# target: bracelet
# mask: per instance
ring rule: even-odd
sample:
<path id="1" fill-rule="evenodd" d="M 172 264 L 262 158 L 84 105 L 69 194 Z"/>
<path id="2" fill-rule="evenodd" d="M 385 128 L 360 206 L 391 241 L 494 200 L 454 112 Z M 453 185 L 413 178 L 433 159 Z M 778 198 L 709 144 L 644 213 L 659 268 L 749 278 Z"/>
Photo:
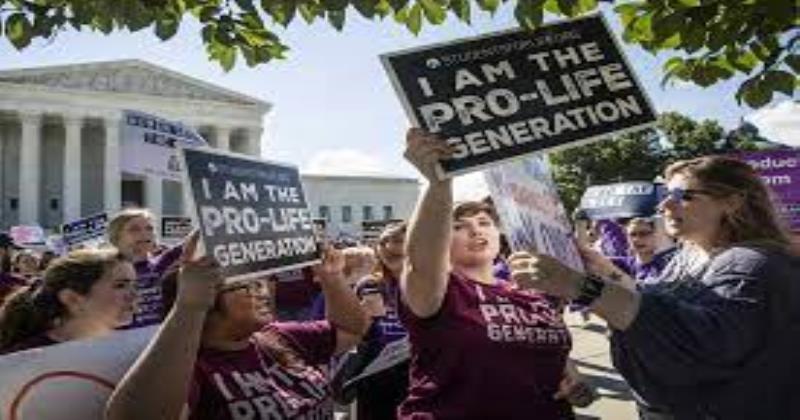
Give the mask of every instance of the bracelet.
<path id="1" fill-rule="evenodd" d="M 571 301 L 574 304 L 587 307 L 591 305 L 596 299 L 600 297 L 607 283 L 597 275 L 589 274 L 584 277 L 579 289 L 579 295 Z"/>

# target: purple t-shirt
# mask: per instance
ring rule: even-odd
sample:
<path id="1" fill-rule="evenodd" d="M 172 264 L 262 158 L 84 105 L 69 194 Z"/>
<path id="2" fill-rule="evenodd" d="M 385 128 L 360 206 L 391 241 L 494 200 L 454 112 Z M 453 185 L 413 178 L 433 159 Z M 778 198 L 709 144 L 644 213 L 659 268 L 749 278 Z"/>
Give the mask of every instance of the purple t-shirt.
<path id="1" fill-rule="evenodd" d="M 386 277 L 382 282 L 375 282 L 372 278 L 368 277 L 356 283 L 356 293 L 361 298 L 372 291 L 376 291 L 381 294 L 386 312 L 384 316 L 373 317 L 373 335 L 369 338 L 376 341 L 381 347 L 398 340 L 405 338 L 407 335 L 407 331 L 400 321 L 398 312 L 399 300 L 399 292 L 398 281 L 390 277 Z"/>
<path id="2" fill-rule="evenodd" d="M 634 278 L 640 284 L 649 284 L 657 282 L 661 273 L 677 252 L 677 248 L 674 247 L 655 254 L 650 262 L 644 263 L 633 256 L 625 257 L 612 257 L 611 260 L 616 266 Z"/>
<path id="3" fill-rule="evenodd" d="M 123 328 L 127 329 L 136 328 L 156 324 L 162 322 L 163 312 L 161 280 L 166 271 L 181 257 L 183 244 L 179 244 L 156 257 L 136 262 L 134 266 L 137 276 L 136 290 L 137 294 L 137 308 L 133 316 L 132 322 Z"/>
<path id="4" fill-rule="evenodd" d="M 270 323 L 263 331 L 254 334 L 248 347 L 237 351 L 225 351 L 201 349 L 198 355 L 188 401 L 191 420 L 262 419 L 289 419 L 294 418 L 333 419 L 333 404 L 330 394 L 328 374 L 323 365 L 328 363 L 334 354 L 336 343 L 336 331 L 328 321 Z M 286 368 L 278 364 L 258 338 L 267 329 L 278 334 L 289 347 L 294 350 L 303 363 L 298 367 Z"/>
<path id="5" fill-rule="evenodd" d="M 406 306 L 401 306 L 401 318 L 408 329 L 412 350 L 409 397 L 401 405 L 398 412 L 400 419 L 515 419 L 560 420 L 573 418 L 570 404 L 553 398 L 563 374 L 572 339 L 563 322 L 560 308 L 544 295 L 531 291 L 514 290 L 510 283 L 499 281 L 494 285 L 485 285 L 451 273 L 442 307 L 435 316 L 423 319 L 414 316 Z"/>

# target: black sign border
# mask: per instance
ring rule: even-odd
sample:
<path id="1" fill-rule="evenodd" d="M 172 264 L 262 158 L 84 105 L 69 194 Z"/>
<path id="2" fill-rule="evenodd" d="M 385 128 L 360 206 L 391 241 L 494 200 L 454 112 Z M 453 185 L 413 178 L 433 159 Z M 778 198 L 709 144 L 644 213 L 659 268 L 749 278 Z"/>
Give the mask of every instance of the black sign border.
<path id="1" fill-rule="evenodd" d="M 178 146 L 177 151 L 181 160 L 182 167 L 181 176 L 185 191 L 185 197 L 188 208 L 188 213 L 195 225 L 200 231 L 199 234 L 198 247 L 195 254 L 197 257 L 207 255 L 207 250 L 202 233 L 203 226 L 198 215 L 191 181 L 189 177 L 187 164 L 185 150 L 189 150 L 251 161 L 261 163 L 265 163 L 290 169 L 295 170 L 300 174 L 298 166 L 293 164 L 264 159 L 248 155 L 218 149 L 210 147 L 197 147 L 189 148 Z M 227 284 L 238 283 L 261 278 L 267 275 L 295 269 L 299 269 L 318 264 L 322 261 L 319 257 L 321 250 L 317 248 L 317 257 L 316 259 L 281 267 L 228 277 L 226 277 L 222 283 Z M 309 202 L 304 189 L 304 197 L 308 208 Z M 302 181 L 299 175 L 297 180 Z"/>
<path id="2" fill-rule="evenodd" d="M 414 110 L 403 90 L 399 79 L 390 62 L 390 58 L 401 55 L 433 49 L 466 42 L 475 41 L 518 32 L 521 28 L 513 28 L 504 30 L 494 31 L 476 36 L 459 38 L 455 40 L 439 42 L 400 50 L 382 54 L 379 56 L 381 63 L 389 77 L 392 86 L 405 112 L 413 127 L 423 127 L 417 119 Z M 449 172 L 445 171 L 439 162 L 436 166 L 436 173 L 439 180 L 444 180 L 465 174 L 475 172 L 507 162 L 513 161 L 536 154 L 554 152 L 584 145 L 609 138 L 610 136 L 621 135 L 656 126 L 657 120 L 650 122 L 585 138 L 581 140 L 567 143 L 544 149 L 540 149 L 526 153 Z M 658 115 L 657 109 L 641 83 L 623 48 L 602 12 L 597 11 L 566 20 L 561 20 L 544 23 L 538 27 L 547 27 L 567 24 L 580 20 L 598 18 L 603 26 L 608 32 L 623 61 L 629 70 L 633 80 L 654 115 Z"/>

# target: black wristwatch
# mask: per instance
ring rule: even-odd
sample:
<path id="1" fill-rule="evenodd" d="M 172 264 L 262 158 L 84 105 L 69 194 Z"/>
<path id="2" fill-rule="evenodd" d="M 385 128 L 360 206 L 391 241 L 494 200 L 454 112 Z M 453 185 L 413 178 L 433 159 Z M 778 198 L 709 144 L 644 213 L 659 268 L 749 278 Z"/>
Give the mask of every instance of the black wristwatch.
<path id="1" fill-rule="evenodd" d="M 601 296 L 603 290 L 606 284 L 602 278 L 593 274 L 589 274 L 584 277 L 579 290 L 579 295 L 571 301 L 574 304 L 589 307 L 597 298 Z"/>

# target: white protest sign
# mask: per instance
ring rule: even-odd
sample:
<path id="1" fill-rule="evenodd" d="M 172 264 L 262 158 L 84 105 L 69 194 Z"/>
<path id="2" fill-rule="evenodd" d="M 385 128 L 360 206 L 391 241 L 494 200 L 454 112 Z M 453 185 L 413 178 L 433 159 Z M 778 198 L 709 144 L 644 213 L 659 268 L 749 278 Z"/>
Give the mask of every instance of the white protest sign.
<path id="1" fill-rule="evenodd" d="M 25 225 L 11 226 L 9 233 L 15 244 L 20 246 L 33 245 L 43 245 L 46 240 L 45 234 L 42 227 L 33 225 L 31 226 Z"/>
<path id="2" fill-rule="evenodd" d="M 147 344 L 157 326 L 114 332 L 109 336 L 97 339 L 76 341 L 0 356 L 0 420 L 102 420 L 105 404 L 115 385 Z"/>
<path id="3" fill-rule="evenodd" d="M 95 215 L 69 222 L 62 225 L 61 229 L 64 241 L 67 246 L 73 246 L 89 242 L 95 240 L 101 239 L 105 236 L 107 227 L 108 219 L 107 213 L 100 213 Z"/>
<path id="4" fill-rule="evenodd" d="M 407 337 L 388 344 L 384 347 L 379 355 L 368 365 L 364 369 L 360 374 L 347 381 L 347 386 L 360 380 L 388 369 L 406 361 L 410 360 L 410 343 Z"/>
<path id="5" fill-rule="evenodd" d="M 182 123 L 137 111 L 127 110 L 123 112 L 122 129 L 121 154 L 124 158 L 120 160 L 121 170 L 130 173 L 142 175 L 151 175 L 175 181 L 181 181 L 181 168 L 176 147 L 202 147 L 207 145 L 206 141 L 196 132 Z"/>
<path id="6" fill-rule="evenodd" d="M 190 217 L 182 216 L 161 216 L 161 236 L 163 242 L 169 245 L 175 245 L 181 242 L 185 237 L 189 235 L 194 228 L 194 226 Z"/>
<path id="7" fill-rule="evenodd" d="M 501 165 L 485 171 L 485 178 L 501 221 L 505 227 L 510 246 L 515 251 L 533 251 L 549 255 L 576 270 L 583 272 L 583 264 L 572 234 L 571 225 L 558 195 L 556 186 L 552 178 L 546 158 L 540 155 L 535 155 Z"/>

